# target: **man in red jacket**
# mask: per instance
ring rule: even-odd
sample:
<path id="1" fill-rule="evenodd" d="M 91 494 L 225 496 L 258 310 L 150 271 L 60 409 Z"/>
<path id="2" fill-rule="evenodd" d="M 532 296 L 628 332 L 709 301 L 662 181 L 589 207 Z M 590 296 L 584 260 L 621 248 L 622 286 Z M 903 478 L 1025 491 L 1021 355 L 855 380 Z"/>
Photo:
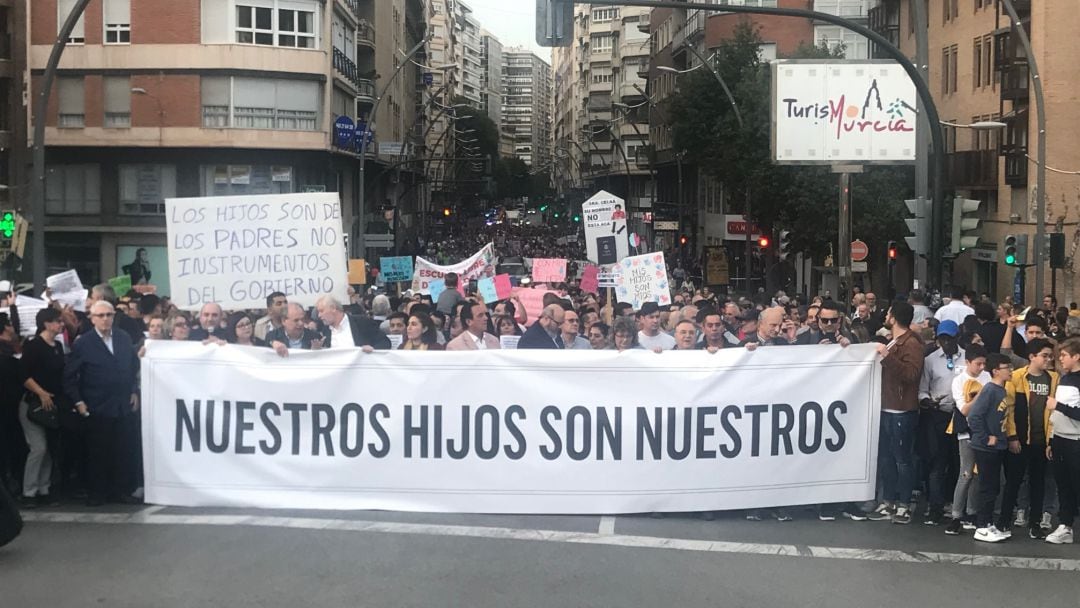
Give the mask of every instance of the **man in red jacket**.
<path id="1" fill-rule="evenodd" d="M 882 502 L 874 513 L 875 519 L 891 518 L 894 524 L 908 524 L 912 520 L 908 505 L 913 492 L 915 476 L 913 447 L 918 423 L 918 390 L 924 361 L 922 340 L 910 328 L 914 312 L 912 305 L 906 302 L 894 302 L 886 317 L 886 326 L 891 328 L 892 341 L 887 344 L 878 344 L 878 351 L 882 358 L 882 409 L 880 425 L 878 479 L 882 494 Z"/>

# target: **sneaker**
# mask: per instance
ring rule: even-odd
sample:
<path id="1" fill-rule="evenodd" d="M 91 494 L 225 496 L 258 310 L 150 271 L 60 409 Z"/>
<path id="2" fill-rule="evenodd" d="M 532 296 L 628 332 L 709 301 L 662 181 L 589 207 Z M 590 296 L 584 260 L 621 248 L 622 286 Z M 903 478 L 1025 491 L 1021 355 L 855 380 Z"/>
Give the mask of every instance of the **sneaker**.
<path id="1" fill-rule="evenodd" d="M 872 521 L 880 521 L 892 519 L 892 511 L 891 506 L 887 503 L 881 503 L 875 510 L 867 514 L 868 519 Z"/>
<path id="2" fill-rule="evenodd" d="M 1025 509 L 1016 509 L 1015 521 L 1014 519 L 1013 525 L 1017 527 L 1023 527 L 1028 525 L 1027 515 Z"/>
<path id="3" fill-rule="evenodd" d="M 868 518 L 867 514 L 859 510 L 855 509 L 847 509 L 842 512 L 842 516 L 852 521 L 866 521 Z"/>
<path id="4" fill-rule="evenodd" d="M 1053 529 L 1052 522 L 1052 515 L 1048 512 L 1044 512 L 1039 526 L 1042 532 L 1044 537 L 1050 533 Z"/>
<path id="5" fill-rule="evenodd" d="M 972 519 L 970 518 L 961 518 L 961 524 L 963 529 L 968 531 L 975 530 L 977 527 Z"/>
<path id="6" fill-rule="evenodd" d="M 1011 528 L 1004 527 L 997 530 L 1006 540 L 1012 538 L 1012 533 Z"/>
<path id="7" fill-rule="evenodd" d="M 1004 541 L 1006 537 L 992 525 L 986 528 L 978 528 L 973 536 L 975 540 L 984 542 L 995 543 Z"/>
<path id="8" fill-rule="evenodd" d="M 939 525 L 946 519 L 944 515 L 941 511 L 937 510 L 932 510 L 925 516 L 923 524 L 930 525 L 934 526 Z"/>
<path id="9" fill-rule="evenodd" d="M 962 524 L 960 519 L 952 519 L 946 527 L 945 532 L 946 535 L 960 535 L 962 528 Z"/>
<path id="10" fill-rule="evenodd" d="M 745 519 L 748 521 L 752 521 L 759 522 L 763 519 L 760 513 L 756 511 L 751 511 L 746 514 Z"/>
<path id="11" fill-rule="evenodd" d="M 896 511 L 892 518 L 892 523 L 897 524 L 909 524 L 911 521 L 911 514 L 908 508 L 901 506 Z"/>
<path id="12" fill-rule="evenodd" d="M 785 510 L 778 510 L 772 514 L 778 522 L 788 522 L 793 521 L 793 517 Z"/>
<path id="13" fill-rule="evenodd" d="M 37 496 L 26 496 L 24 495 L 20 497 L 19 504 L 20 509 L 24 510 L 37 509 L 40 505 Z"/>
<path id="14" fill-rule="evenodd" d="M 1035 527 L 1030 527 L 1029 530 L 1029 538 L 1037 540 L 1041 540 L 1046 538 L 1047 534 L 1044 533 L 1041 528 Z"/>
<path id="15" fill-rule="evenodd" d="M 1062 524 L 1057 527 L 1057 529 L 1046 537 L 1045 542 L 1053 544 L 1073 544 L 1073 532 L 1072 528 Z"/>

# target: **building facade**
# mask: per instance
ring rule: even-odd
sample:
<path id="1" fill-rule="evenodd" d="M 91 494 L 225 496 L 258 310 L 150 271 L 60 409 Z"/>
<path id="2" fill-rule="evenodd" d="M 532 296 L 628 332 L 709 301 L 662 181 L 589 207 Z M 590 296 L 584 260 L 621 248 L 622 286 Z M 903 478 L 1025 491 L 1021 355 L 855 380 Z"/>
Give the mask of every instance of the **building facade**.
<path id="1" fill-rule="evenodd" d="M 504 49 L 502 69 L 503 90 L 502 95 L 502 122 L 499 129 L 512 143 L 512 155 L 531 167 L 540 168 L 549 164 L 551 157 L 550 143 L 551 133 L 551 98 L 552 82 L 550 65 L 529 50 L 514 47 Z"/>
<path id="2" fill-rule="evenodd" d="M 379 155 L 380 146 L 405 141 L 417 107 L 418 69 L 407 69 L 393 83 L 387 84 L 400 59 L 395 50 L 422 40 L 424 11 L 421 0 L 248 0 L 147 2 L 138 0 L 103 0 L 91 2 L 65 49 L 46 115 L 46 250 L 48 273 L 74 267 L 87 284 L 116 276 L 140 247 L 147 247 L 159 292 L 168 294 L 164 205 L 165 198 L 323 191 L 340 192 L 346 232 L 354 236 L 385 202 L 415 211 L 416 199 L 401 176 L 378 176 L 389 160 Z M 74 0 L 36 0 L 30 4 L 29 68 L 35 93 L 60 25 L 74 4 Z M 368 156 L 368 205 L 362 218 L 356 186 L 359 160 L 355 144 L 338 139 L 334 125 L 339 118 L 370 125 L 377 91 L 384 91 Z"/>

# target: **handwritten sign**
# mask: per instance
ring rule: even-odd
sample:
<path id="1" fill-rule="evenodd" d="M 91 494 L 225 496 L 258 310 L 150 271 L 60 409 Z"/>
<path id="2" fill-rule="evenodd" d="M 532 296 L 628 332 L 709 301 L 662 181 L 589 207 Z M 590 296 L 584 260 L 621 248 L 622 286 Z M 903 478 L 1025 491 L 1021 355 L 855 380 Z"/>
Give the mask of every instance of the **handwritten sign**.
<path id="1" fill-rule="evenodd" d="M 440 294 L 446 290 L 445 282 L 442 278 L 429 281 L 427 284 L 428 291 L 433 301 L 437 302 Z"/>
<path id="2" fill-rule="evenodd" d="M 582 292 L 597 294 L 599 287 L 598 277 L 599 273 L 599 268 L 594 265 L 590 264 L 585 266 L 580 282 L 580 288 Z"/>
<path id="3" fill-rule="evenodd" d="M 381 276 L 384 282 L 389 282 L 410 281 L 413 277 L 413 260 L 411 256 L 402 256 L 398 257 L 385 257 L 381 258 Z"/>
<path id="4" fill-rule="evenodd" d="M 274 292 L 283 292 L 290 301 L 311 307 L 320 296 L 332 295 L 342 302 L 347 301 L 347 268 L 340 201 L 337 193 L 297 193 L 291 194 L 166 199 L 166 214 L 170 281 L 174 302 L 183 310 L 197 310 L 205 303 L 216 302 L 227 310 L 264 307 L 267 296 Z"/>
<path id="5" fill-rule="evenodd" d="M 132 286 L 131 277 L 127 274 L 115 277 L 108 280 L 108 284 L 112 287 L 117 297 L 123 297 L 128 294 L 128 292 L 132 290 Z"/>
<path id="6" fill-rule="evenodd" d="M 532 279 L 537 282 L 548 283 L 557 283 L 566 281 L 566 275 L 567 259 L 537 258 L 533 260 L 532 275 Z"/>
<path id="7" fill-rule="evenodd" d="M 493 278 L 496 291 L 497 299 L 502 300 L 510 297 L 512 293 L 511 279 L 509 274 L 499 274 Z"/>
<path id="8" fill-rule="evenodd" d="M 479 279 L 477 285 L 478 292 L 485 303 L 489 303 L 494 302 L 499 300 L 494 278 L 485 278 L 487 277 Z"/>
<path id="9" fill-rule="evenodd" d="M 519 288 L 515 293 L 521 302 L 525 309 L 528 324 L 538 319 L 543 309 L 543 299 L 546 293 L 556 293 L 545 289 L 525 288 Z"/>
<path id="10" fill-rule="evenodd" d="M 495 277 L 496 258 L 493 244 L 489 243 L 480 250 L 465 260 L 452 265 L 439 265 L 418 256 L 415 261 L 415 269 L 412 279 L 412 292 L 429 293 L 429 283 L 433 280 L 442 278 L 448 273 L 453 272 L 459 275 L 459 291 L 472 280 L 478 280 L 482 277 Z"/>
<path id="11" fill-rule="evenodd" d="M 629 253 L 626 205 L 624 200 L 604 191 L 600 191 L 583 203 L 582 208 L 584 219 L 587 259 L 598 264 L 613 264 L 626 257 Z"/>
<path id="12" fill-rule="evenodd" d="M 662 306 L 669 305 L 671 300 L 665 262 L 663 253 L 655 252 L 626 258 L 619 263 L 616 279 L 616 292 L 618 301 L 630 303 L 635 311 L 640 309 L 645 302 L 656 302 Z"/>

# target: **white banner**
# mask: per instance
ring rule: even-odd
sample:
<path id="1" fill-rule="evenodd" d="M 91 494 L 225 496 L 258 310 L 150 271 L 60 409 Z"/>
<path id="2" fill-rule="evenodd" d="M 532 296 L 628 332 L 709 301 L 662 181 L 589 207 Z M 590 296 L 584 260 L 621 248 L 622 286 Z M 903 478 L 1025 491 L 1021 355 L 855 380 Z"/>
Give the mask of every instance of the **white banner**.
<path id="1" fill-rule="evenodd" d="M 338 193 L 300 193 L 292 194 L 166 199 L 169 271 L 172 301 L 183 310 L 198 310 L 204 303 L 217 302 L 226 310 L 266 307 L 266 297 L 276 291 L 285 292 L 290 302 L 312 307 L 319 296 L 330 294 L 347 303 L 347 265 L 340 204 Z"/>
<path id="2" fill-rule="evenodd" d="M 867 500 L 874 495 L 880 394 L 880 368 L 873 345 L 772 347 L 701 352 L 594 351 L 362 352 L 358 350 L 297 351 L 284 360 L 268 349 L 151 341 L 142 369 L 145 488 L 147 502 L 163 505 L 509 513 L 608 513 L 715 510 Z"/>
<path id="3" fill-rule="evenodd" d="M 470 280 L 486 277 L 490 278 L 496 275 L 496 262 L 493 243 L 489 243 L 480 250 L 462 262 L 446 266 L 435 264 L 421 257 L 416 257 L 412 285 L 412 292 L 429 293 L 429 283 L 434 280 L 441 279 L 448 273 L 453 272 L 459 275 L 459 285 L 465 286 Z"/>

